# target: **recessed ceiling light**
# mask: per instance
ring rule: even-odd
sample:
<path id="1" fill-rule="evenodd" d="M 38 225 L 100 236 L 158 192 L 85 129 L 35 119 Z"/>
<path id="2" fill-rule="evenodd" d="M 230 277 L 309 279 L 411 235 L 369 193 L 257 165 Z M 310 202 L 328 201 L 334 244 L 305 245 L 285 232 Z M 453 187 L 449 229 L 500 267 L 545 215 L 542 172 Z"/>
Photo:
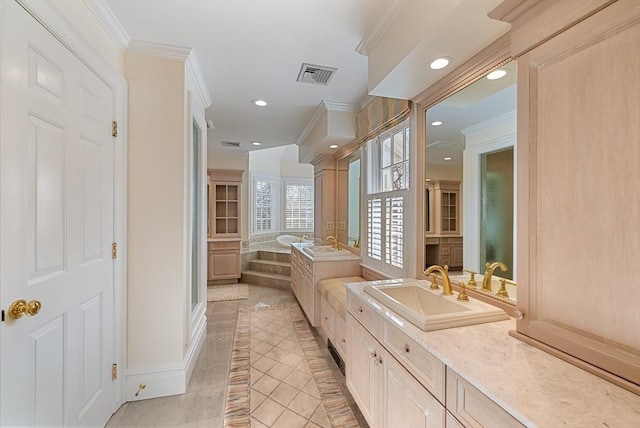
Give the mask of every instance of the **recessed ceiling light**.
<path id="1" fill-rule="evenodd" d="M 339 146 L 335 144 L 333 144 L 329 146 L 329 148 L 334 149 L 338 148 Z"/>
<path id="2" fill-rule="evenodd" d="M 442 69 L 449 65 L 452 60 L 448 57 L 439 57 L 441 58 L 437 58 L 432 61 L 431 62 L 429 66 L 431 69 L 436 70 Z"/>
<path id="3" fill-rule="evenodd" d="M 445 157 L 444 159 L 445 161 L 449 161 L 452 160 L 452 157 Z"/>
<path id="4" fill-rule="evenodd" d="M 503 69 L 499 69 L 491 72 L 486 76 L 487 79 L 492 80 L 496 80 L 504 77 L 507 73 L 507 71 Z"/>
<path id="5" fill-rule="evenodd" d="M 268 103 L 265 101 L 261 99 L 257 99 L 255 100 L 251 100 L 253 101 L 251 102 L 257 106 L 262 107 L 267 106 Z"/>
<path id="6" fill-rule="evenodd" d="M 435 121 L 430 124 L 433 126 L 439 126 L 443 124 L 443 122 L 439 121 Z"/>
<path id="7" fill-rule="evenodd" d="M 250 143 L 255 146 L 260 146 L 262 143 L 258 141 L 254 141 Z"/>

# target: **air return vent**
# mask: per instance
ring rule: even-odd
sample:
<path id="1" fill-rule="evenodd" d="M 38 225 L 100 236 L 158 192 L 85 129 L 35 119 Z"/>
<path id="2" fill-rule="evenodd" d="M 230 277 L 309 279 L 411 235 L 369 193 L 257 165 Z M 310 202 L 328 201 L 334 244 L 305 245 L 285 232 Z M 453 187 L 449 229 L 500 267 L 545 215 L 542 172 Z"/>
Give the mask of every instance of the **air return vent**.
<path id="1" fill-rule="evenodd" d="M 329 82 L 337 70 L 337 68 L 316 65 L 303 63 L 296 81 L 300 82 L 309 83 L 319 85 L 327 86 Z"/>
<path id="2" fill-rule="evenodd" d="M 233 147 L 238 148 L 240 147 L 240 143 L 239 142 L 223 141 L 222 140 L 221 144 L 226 147 Z"/>

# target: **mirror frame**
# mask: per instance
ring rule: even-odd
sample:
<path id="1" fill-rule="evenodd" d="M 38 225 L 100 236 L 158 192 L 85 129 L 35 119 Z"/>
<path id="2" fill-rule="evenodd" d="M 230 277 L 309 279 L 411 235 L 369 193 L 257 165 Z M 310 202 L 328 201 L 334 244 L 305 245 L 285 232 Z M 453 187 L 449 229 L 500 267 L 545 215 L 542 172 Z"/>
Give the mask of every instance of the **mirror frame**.
<path id="1" fill-rule="evenodd" d="M 360 255 L 360 247 L 353 247 L 347 242 L 348 230 L 348 174 L 349 160 L 352 155 L 362 148 L 362 142 L 358 140 L 354 140 L 339 149 L 334 155 L 336 167 L 335 217 L 337 222 L 345 221 L 346 228 L 342 230 L 336 230 L 337 236 L 342 245 L 347 249 L 356 255 Z M 359 204 L 362 209 L 362 193 L 359 196 Z M 362 222 L 359 223 L 359 234 L 362 235 Z"/>
<path id="2" fill-rule="evenodd" d="M 416 133 L 418 140 L 416 151 L 417 161 L 417 182 L 422 184 L 419 189 L 415 189 L 416 204 L 418 211 L 416 227 L 419 232 L 415 250 L 417 261 L 416 277 L 420 279 L 427 279 L 422 269 L 425 264 L 425 229 L 424 222 L 425 192 L 426 114 L 428 109 L 480 79 L 490 72 L 501 67 L 511 61 L 511 35 L 510 30 L 500 37 L 417 96 L 412 100 L 416 106 L 417 116 Z M 481 300 L 488 300 L 504 309 L 511 310 L 515 307 L 515 302 L 511 302 L 492 296 L 467 289 L 467 292 L 477 297 Z M 453 283 L 455 289 L 457 285 Z"/>

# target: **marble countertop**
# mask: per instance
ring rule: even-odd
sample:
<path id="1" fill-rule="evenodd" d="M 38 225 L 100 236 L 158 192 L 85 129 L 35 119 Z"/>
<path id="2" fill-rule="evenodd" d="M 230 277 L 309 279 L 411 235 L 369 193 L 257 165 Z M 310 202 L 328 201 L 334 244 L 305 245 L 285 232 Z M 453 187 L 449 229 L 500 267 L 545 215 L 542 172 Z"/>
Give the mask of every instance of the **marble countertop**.
<path id="1" fill-rule="evenodd" d="M 428 332 L 424 332 L 407 321 L 399 325 L 395 314 L 363 291 L 365 283 L 347 284 L 348 291 L 367 303 L 373 301 L 375 305 L 369 304 L 378 314 L 401 329 L 409 336 L 499 405 L 526 426 L 551 427 L 640 427 L 640 396 L 634 394 L 513 337 L 507 333 L 517 327 L 514 319 L 497 322 Z M 379 284 L 388 281 L 374 281 Z"/>
<path id="2" fill-rule="evenodd" d="M 361 257 L 349 252 L 348 254 L 324 255 L 317 257 L 312 256 L 303 250 L 304 247 L 312 247 L 315 245 L 312 243 L 291 243 L 292 247 L 296 248 L 300 253 L 315 263 L 324 262 L 347 261 L 352 261 L 361 260 Z"/>

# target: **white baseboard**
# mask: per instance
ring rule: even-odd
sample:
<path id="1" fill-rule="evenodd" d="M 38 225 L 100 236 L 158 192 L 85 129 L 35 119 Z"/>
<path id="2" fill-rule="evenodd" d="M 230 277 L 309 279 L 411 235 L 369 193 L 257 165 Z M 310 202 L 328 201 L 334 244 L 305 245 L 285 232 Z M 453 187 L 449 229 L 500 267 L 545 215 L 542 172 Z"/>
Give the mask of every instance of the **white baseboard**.
<path id="1" fill-rule="evenodd" d="M 125 400 L 129 402 L 147 399 L 181 394 L 185 393 L 199 354 L 206 338 L 206 317 L 204 313 L 196 323 L 192 342 L 189 348 L 182 364 L 160 368 L 145 370 L 134 370 L 126 372 Z M 145 385 L 145 389 L 140 389 L 141 384 Z M 138 396 L 134 395 L 138 392 Z"/>

